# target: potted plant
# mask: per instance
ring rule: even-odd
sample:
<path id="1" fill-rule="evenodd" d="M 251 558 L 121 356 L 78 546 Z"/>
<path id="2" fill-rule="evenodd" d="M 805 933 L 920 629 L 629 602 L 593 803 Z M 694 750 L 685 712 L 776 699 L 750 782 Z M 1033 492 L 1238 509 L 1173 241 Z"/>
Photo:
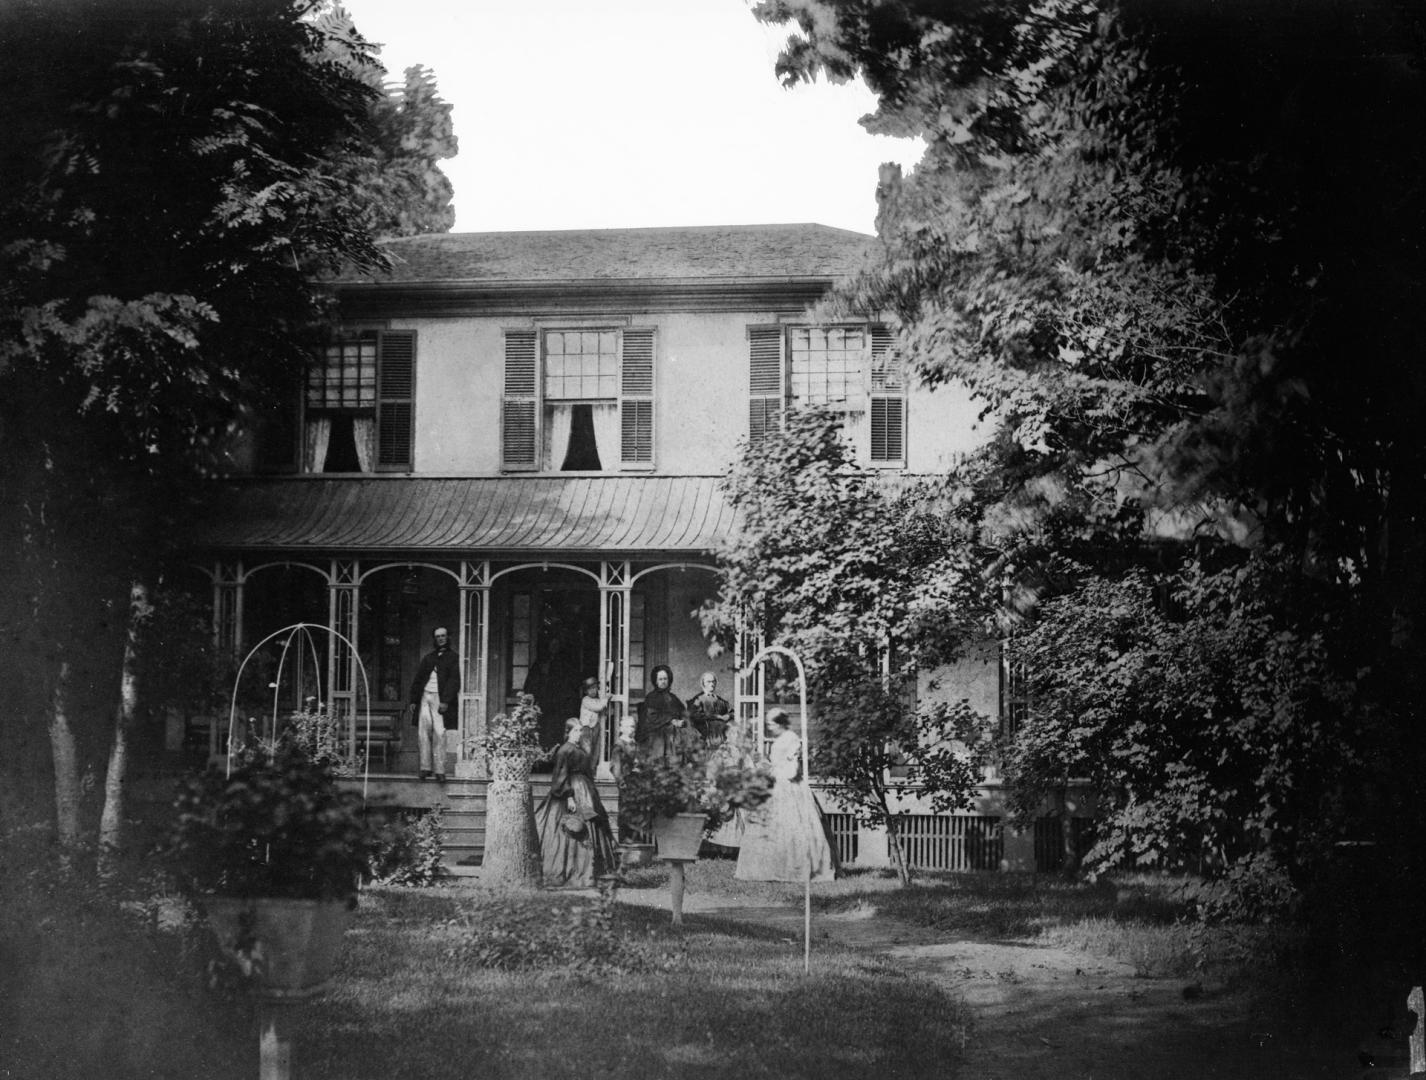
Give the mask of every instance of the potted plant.
<path id="1" fill-rule="evenodd" d="M 227 771 L 215 767 L 182 781 L 164 854 L 183 888 L 205 913 L 223 951 L 271 997 L 303 997 L 319 991 L 332 970 L 343 933 L 356 906 L 355 893 L 378 845 L 378 827 L 365 816 L 361 795 L 339 788 L 330 760 L 315 759 L 297 740 L 286 737 L 245 750 Z"/>
<path id="2" fill-rule="evenodd" d="M 660 857 L 667 859 L 695 859 L 703 836 L 729 820 L 736 811 L 757 808 L 770 796 L 774 780 L 768 766 L 732 753 L 722 746 L 699 750 L 683 758 L 651 759 L 635 756 L 628 765 L 620 783 L 621 813 L 637 826 L 654 835 Z"/>
<path id="3" fill-rule="evenodd" d="M 539 726 L 541 712 L 532 694 L 520 694 L 516 705 L 506 712 L 498 713 L 488 721 L 484 735 L 471 740 L 475 747 L 487 753 L 491 778 L 495 780 L 528 780 L 533 763 L 550 755 L 539 745 Z"/>

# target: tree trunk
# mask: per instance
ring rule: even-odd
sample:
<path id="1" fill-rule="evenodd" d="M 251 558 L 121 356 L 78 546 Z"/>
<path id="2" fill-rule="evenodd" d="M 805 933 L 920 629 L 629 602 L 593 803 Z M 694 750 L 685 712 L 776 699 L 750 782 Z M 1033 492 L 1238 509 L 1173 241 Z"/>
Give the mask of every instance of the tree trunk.
<path id="1" fill-rule="evenodd" d="M 499 778 L 504 770 L 493 767 L 494 778 L 490 781 L 487 791 L 485 840 L 481 879 L 483 885 L 511 888 L 536 888 L 541 882 L 541 859 L 529 779 Z"/>
<path id="2" fill-rule="evenodd" d="M 883 790 L 877 789 L 876 794 L 881 818 L 886 828 L 889 850 L 902 887 L 908 887 L 911 883 L 912 877 L 910 868 L 906 861 L 900 842 L 896 826 L 897 816 L 891 812 Z"/>
<path id="3" fill-rule="evenodd" d="M 151 611 L 147 584 L 139 580 L 131 581 L 126 636 L 121 667 L 119 702 L 116 710 L 113 737 L 106 775 L 104 803 L 99 826 L 98 870 L 101 881 L 110 880 L 116 868 L 116 858 L 122 847 L 123 839 L 122 831 L 129 737 L 133 727 L 138 698 L 137 665 L 138 641 L 143 622 Z"/>
<path id="4" fill-rule="evenodd" d="M 1061 836 L 1061 849 L 1062 855 L 1060 869 L 1065 875 L 1073 875 L 1078 872 L 1080 863 L 1074 837 L 1073 814 L 1074 805 L 1069 798 L 1069 790 L 1067 785 L 1060 789 L 1059 796 Z"/>
<path id="5" fill-rule="evenodd" d="M 80 811 L 82 791 L 79 773 L 77 748 L 67 709 L 70 669 L 68 661 L 61 660 L 59 664 L 52 692 L 49 732 L 55 777 L 56 836 L 60 846 L 63 860 L 67 863 L 80 844 Z"/>

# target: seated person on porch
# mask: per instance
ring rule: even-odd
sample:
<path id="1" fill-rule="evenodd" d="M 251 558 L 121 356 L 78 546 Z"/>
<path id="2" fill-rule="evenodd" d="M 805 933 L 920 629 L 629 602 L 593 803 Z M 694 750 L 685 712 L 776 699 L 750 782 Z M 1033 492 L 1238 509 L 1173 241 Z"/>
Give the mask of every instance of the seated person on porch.
<path id="1" fill-rule="evenodd" d="M 654 686 L 638 706 L 638 743 L 645 756 L 656 759 L 666 759 L 670 757 L 682 757 L 685 751 L 685 708 L 683 702 L 671 692 L 672 670 L 668 665 L 661 664 L 654 668 L 652 674 Z"/>
<path id="2" fill-rule="evenodd" d="M 732 718 L 732 705 L 716 693 L 717 685 L 716 676 L 711 672 L 705 672 L 701 678 L 701 692 L 687 703 L 688 717 L 694 729 L 707 746 L 719 745 L 725 741 L 728 725 Z"/>
<path id="3" fill-rule="evenodd" d="M 418 728 L 419 776 L 423 780 L 434 774 L 437 780 L 444 781 L 446 769 L 446 731 L 456 729 L 459 724 L 458 698 L 460 690 L 460 673 L 458 656 L 450 646 L 446 627 L 438 627 L 433 632 L 434 649 L 421 660 L 410 688 L 409 703 L 415 710 L 413 721 Z"/>

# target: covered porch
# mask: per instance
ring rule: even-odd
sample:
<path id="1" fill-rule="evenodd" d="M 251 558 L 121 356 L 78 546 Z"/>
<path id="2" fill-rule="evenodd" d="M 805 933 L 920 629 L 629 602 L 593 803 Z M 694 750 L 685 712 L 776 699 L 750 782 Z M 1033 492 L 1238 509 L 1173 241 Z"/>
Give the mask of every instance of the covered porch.
<path id="1" fill-rule="evenodd" d="M 416 734 L 403 715 L 413 674 L 438 625 L 447 628 L 463 672 L 458 728 L 447 736 L 448 772 L 464 779 L 487 776 L 480 744 L 488 719 L 531 692 L 543 711 L 542 744 L 558 744 L 566 717 L 577 715 L 581 680 L 594 675 L 608 684 L 611 705 L 598 750 L 603 776 L 620 720 L 638 707 L 655 666 L 666 664 L 674 671 L 673 691 L 684 699 L 695 695 L 703 672 L 713 672 L 720 690 L 749 721 L 761 715 L 762 677 L 737 678 L 750 635 L 738 634 L 740 647 L 711 658 L 698 611 L 717 592 L 712 553 L 732 522 L 715 477 L 599 476 L 450 479 L 300 477 L 232 483 L 200 540 L 201 570 L 212 593 L 214 636 L 222 652 L 239 661 L 259 646 L 244 678 L 260 681 L 281 668 L 293 709 L 306 697 L 318 697 L 345 723 L 350 749 L 364 752 L 371 777 L 398 779 L 416 775 Z M 326 629 L 294 651 L 284 629 L 300 622 Z M 209 750 L 221 753 L 228 716 L 214 716 Z"/>

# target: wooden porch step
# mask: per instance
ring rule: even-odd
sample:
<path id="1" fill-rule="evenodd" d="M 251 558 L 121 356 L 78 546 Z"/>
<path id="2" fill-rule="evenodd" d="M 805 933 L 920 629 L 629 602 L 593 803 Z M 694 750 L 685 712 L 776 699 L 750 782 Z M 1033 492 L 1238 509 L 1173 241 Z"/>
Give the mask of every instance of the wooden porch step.
<path id="1" fill-rule="evenodd" d="M 367 780 L 368 799 L 380 805 L 400 808 L 441 810 L 444 835 L 442 847 L 444 867 L 454 876 L 469 876 L 477 871 L 484 854 L 488 781 L 451 777 L 444 783 L 418 780 L 415 776 L 404 773 L 372 774 Z M 617 786 L 611 781 L 599 781 L 597 785 L 601 798 L 612 815 L 617 809 Z M 537 805 L 548 793 L 550 785 L 548 777 L 536 776 L 531 779 L 532 800 Z M 346 781 L 359 787 L 362 781 Z"/>

